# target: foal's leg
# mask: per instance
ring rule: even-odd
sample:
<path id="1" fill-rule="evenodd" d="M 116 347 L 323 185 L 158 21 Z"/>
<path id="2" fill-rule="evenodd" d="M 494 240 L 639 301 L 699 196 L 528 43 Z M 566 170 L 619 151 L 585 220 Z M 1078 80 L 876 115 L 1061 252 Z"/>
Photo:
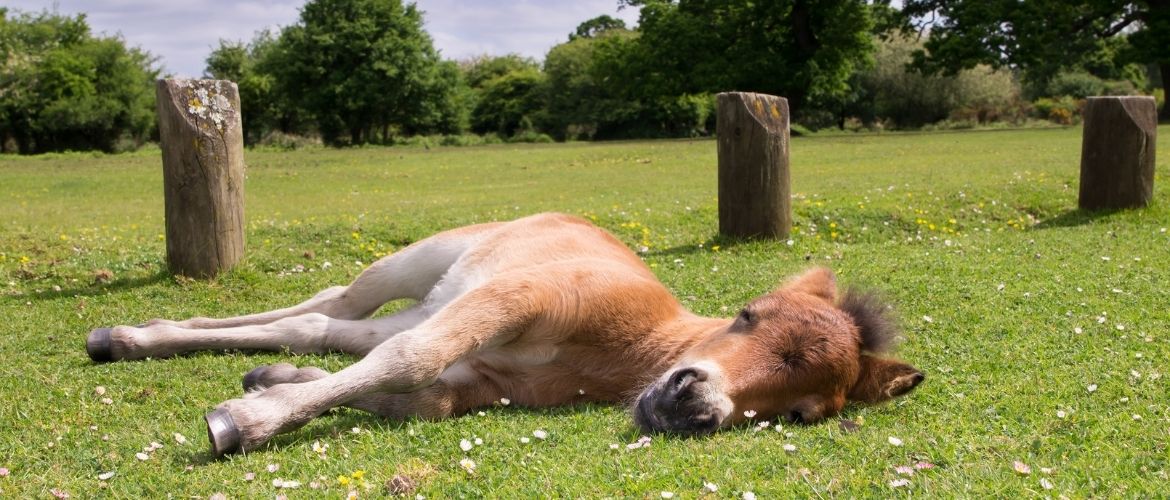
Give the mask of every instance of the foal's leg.
<path id="1" fill-rule="evenodd" d="M 545 305 L 541 303 L 546 294 L 536 293 L 530 283 L 506 283 L 494 282 L 469 291 L 417 327 L 387 339 L 358 362 L 336 373 L 310 382 L 276 385 L 248 398 L 226 401 L 206 417 L 215 454 L 255 449 L 277 434 L 294 430 L 331 408 L 361 400 L 369 402 L 371 394 L 398 394 L 414 392 L 432 386 L 447 369 L 469 353 L 506 343 L 528 329 Z"/>
<path id="2" fill-rule="evenodd" d="M 274 351 L 288 350 L 295 353 L 322 353 L 334 351 L 363 356 L 387 338 L 421 324 L 429 315 L 422 304 L 418 304 L 396 314 L 372 319 L 348 320 L 331 318 L 321 313 L 311 313 L 280 319 L 268 324 L 226 328 L 188 329 L 165 324 L 155 324 L 145 328 L 115 327 L 109 348 L 113 358 L 127 360 L 149 357 L 165 357 L 185 352 L 213 349 L 252 349 Z"/>
<path id="3" fill-rule="evenodd" d="M 403 419 L 412 417 L 426 419 L 440 419 L 465 413 L 474 408 L 488 405 L 504 396 L 497 384 L 473 371 L 464 364 L 457 363 L 442 374 L 436 382 L 415 392 L 398 394 L 390 393 L 372 393 L 359 396 L 343 405 L 366 411 L 385 418 Z M 288 362 L 258 367 L 245 375 L 243 385 L 248 394 L 244 398 L 259 397 L 265 388 L 287 383 L 302 383 L 320 379 L 329 376 L 328 372 L 316 367 L 298 368 Z"/>
<path id="4" fill-rule="evenodd" d="M 94 361 L 105 361 L 167 356 L 182 352 L 204 349 L 249 348 L 278 350 L 287 347 L 296 352 L 319 352 L 311 341 L 304 351 L 299 348 L 305 343 L 280 343 L 281 337 L 274 337 L 271 331 L 256 330 L 243 327 L 274 324 L 285 320 L 284 327 L 318 326 L 329 318 L 337 320 L 355 320 L 369 317 L 386 302 L 402 298 L 423 299 L 465 251 L 485 236 L 497 224 L 482 224 L 443 232 L 418 242 L 371 265 L 348 286 L 333 287 L 296 306 L 257 314 L 224 319 L 195 318 L 179 322 L 154 320 L 140 327 L 121 326 L 113 328 L 100 328 L 91 332 L 87 340 L 87 351 Z M 424 319 L 421 309 L 408 309 L 394 320 L 404 325 L 399 331 L 413 326 Z M 367 340 L 357 340 L 354 353 L 363 354 L 372 347 Z M 257 339 L 227 339 L 225 335 L 255 336 Z M 327 345 L 327 348 L 350 352 L 349 348 Z M 192 330 L 210 330 L 201 334 Z"/>

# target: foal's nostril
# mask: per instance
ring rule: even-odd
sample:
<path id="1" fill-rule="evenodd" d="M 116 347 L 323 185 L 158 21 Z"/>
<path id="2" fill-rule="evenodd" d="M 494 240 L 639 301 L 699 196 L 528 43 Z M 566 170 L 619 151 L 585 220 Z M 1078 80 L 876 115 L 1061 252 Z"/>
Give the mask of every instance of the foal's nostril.
<path id="1" fill-rule="evenodd" d="M 921 383 L 926 378 L 924 374 L 919 372 L 920 373 L 915 373 L 912 377 L 912 387 L 914 387 Z"/>
<path id="2" fill-rule="evenodd" d="M 669 387 L 672 393 L 678 392 L 684 390 L 691 384 L 698 379 L 698 371 L 692 368 L 684 368 L 676 371 L 672 374 L 669 380 Z"/>
<path id="3" fill-rule="evenodd" d="M 804 423 L 804 417 L 803 413 L 797 410 L 792 410 L 788 416 L 788 420 L 792 423 L 796 424 L 800 424 Z"/>

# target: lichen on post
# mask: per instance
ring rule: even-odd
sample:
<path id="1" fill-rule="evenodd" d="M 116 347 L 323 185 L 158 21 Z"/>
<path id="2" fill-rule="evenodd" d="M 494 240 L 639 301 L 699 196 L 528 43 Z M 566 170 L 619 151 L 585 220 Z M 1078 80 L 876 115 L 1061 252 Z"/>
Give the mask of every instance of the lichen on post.
<path id="1" fill-rule="evenodd" d="M 238 91 L 235 83 L 223 80 L 195 80 L 165 79 L 158 81 L 156 92 L 164 177 L 167 261 L 172 273 L 201 278 L 212 277 L 234 266 L 243 257 L 244 241 L 243 183 L 244 179 L 243 141 Z"/>

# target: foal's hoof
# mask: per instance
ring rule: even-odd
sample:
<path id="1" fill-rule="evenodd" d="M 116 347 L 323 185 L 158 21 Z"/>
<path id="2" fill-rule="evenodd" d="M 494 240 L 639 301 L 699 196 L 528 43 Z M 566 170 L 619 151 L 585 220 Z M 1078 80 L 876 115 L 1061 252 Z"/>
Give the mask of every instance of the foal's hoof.
<path id="1" fill-rule="evenodd" d="M 219 457 L 240 451 L 241 439 L 240 431 L 236 426 L 229 412 L 225 409 L 219 408 L 205 415 L 209 438 L 214 456 Z"/>
<path id="2" fill-rule="evenodd" d="M 263 365 L 253 369 L 244 375 L 242 383 L 243 389 L 245 393 L 249 393 L 261 387 L 261 378 L 268 369 L 269 365 Z"/>
<path id="3" fill-rule="evenodd" d="M 113 360 L 111 349 L 111 338 L 112 328 L 99 328 L 91 331 L 87 338 L 86 345 L 86 349 L 89 356 L 94 362 L 108 362 Z"/>

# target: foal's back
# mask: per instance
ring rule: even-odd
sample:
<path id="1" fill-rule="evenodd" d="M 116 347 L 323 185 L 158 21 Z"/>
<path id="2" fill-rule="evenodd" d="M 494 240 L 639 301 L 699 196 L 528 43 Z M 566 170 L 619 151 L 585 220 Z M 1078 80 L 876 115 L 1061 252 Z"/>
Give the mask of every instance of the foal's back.
<path id="1" fill-rule="evenodd" d="M 654 279 L 653 275 L 639 257 L 613 236 L 581 218 L 559 213 L 546 213 L 531 216 L 505 223 L 491 226 L 483 235 L 461 258 L 459 263 L 469 270 L 494 274 L 540 267 L 547 269 L 549 264 L 588 260 L 594 266 L 604 263 L 603 267 L 635 274 L 640 277 Z"/>

